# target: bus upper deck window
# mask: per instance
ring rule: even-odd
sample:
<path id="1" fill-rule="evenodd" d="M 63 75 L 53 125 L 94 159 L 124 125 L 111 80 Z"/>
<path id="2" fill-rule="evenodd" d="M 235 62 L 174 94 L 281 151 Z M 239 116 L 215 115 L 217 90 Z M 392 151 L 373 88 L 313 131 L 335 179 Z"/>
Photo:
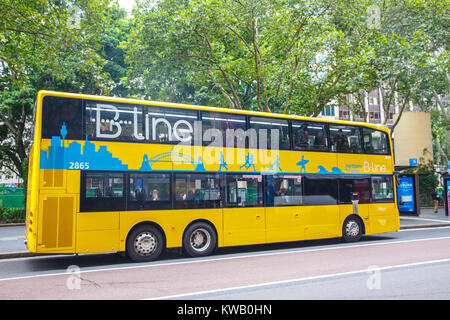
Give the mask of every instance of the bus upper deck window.
<path id="1" fill-rule="evenodd" d="M 364 149 L 366 153 L 373 154 L 378 154 L 389 155 L 389 142 L 387 134 L 384 132 L 368 128 L 363 128 L 363 139 Z"/>
<path id="2" fill-rule="evenodd" d="M 322 151 L 328 151 L 327 134 L 326 135 L 325 125 L 317 122 L 292 121 L 292 128 L 294 139 L 294 149 L 297 150 Z"/>
<path id="3" fill-rule="evenodd" d="M 332 147 L 332 151 L 340 153 L 362 153 L 362 149 L 360 135 L 360 127 L 354 126 L 338 125 L 330 125 L 330 138 Z"/>

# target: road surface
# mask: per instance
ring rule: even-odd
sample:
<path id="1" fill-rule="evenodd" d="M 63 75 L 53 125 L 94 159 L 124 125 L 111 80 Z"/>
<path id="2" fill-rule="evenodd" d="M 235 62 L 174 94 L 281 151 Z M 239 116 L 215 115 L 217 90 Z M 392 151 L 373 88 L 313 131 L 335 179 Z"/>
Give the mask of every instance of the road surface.
<path id="1" fill-rule="evenodd" d="M 149 263 L 135 264 L 117 254 L 67 256 L 62 255 L 8 259 L 0 260 L 0 299 L 196 299 L 200 300 L 215 299 L 269 299 L 450 299 L 450 227 L 436 228 L 403 230 L 399 232 L 364 237 L 359 243 L 343 243 L 338 239 L 319 240 L 269 245 L 262 245 L 219 249 L 214 256 L 198 259 L 181 257 L 173 252 L 166 253 L 161 260 Z"/>

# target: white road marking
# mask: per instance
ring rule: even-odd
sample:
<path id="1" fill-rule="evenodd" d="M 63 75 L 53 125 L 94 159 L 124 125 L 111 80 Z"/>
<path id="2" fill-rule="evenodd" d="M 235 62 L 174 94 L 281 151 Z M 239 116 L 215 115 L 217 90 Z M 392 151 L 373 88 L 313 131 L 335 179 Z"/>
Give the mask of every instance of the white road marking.
<path id="1" fill-rule="evenodd" d="M 17 236 L 13 237 L 4 237 L 0 238 L 0 241 L 13 241 L 22 240 L 26 237 L 24 236 Z"/>
<path id="2" fill-rule="evenodd" d="M 214 256 L 203 258 L 192 258 L 188 260 L 182 259 L 184 261 L 166 262 L 152 262 L 147 264 L 143 264 L 121 267 L 111 267 L 98 269 L 82 270 L 81 273 L 87 273 L 117 270 L 129 270 L 141 268 L 149 268 L 171 266 L 191 264 L 212 262 L 242 259 L 257 257 L 272 256 L 301 253 L 315 252 L 320 251 L 346 249 L 394 244 L 438 240 L 450 239 L 450 235 L 445 237 L 441 237 L 422 239 L 403 240 L 391 241 L 386 241 L 374 243 L 353 244 L 347 245 L 341 245 L 334 247 L 328 247 L 309 249 L 301 249 L 303 248 L 291 249 L 276 252 L 250 253 L 243 255 L 224 256 L 214 257 Z M 41 274 L 0 279 L 0 281 L 14 280 L 31 278 L 52 276 L 67 275 L 66 270 L 54 273 Z"/>
<path id="3" fill-rule="evenodd" d="M 406 229 L 399 230 L 398 232 L 403 232 L 416 231 L 433 230 L 438 229 L 443 230 L 441 229 L 446 229 L 450 228 L 450 226 L 439 226 L 435 227 L 429 227 L 425 228 L 421 227 Z"/>
<path id="4" fill-rule="evenodd" d="M 252 285 L 241 286 L 219 289 L 203 291 L 181 294 L 152 298 L 144 299 L 142 300 L 154 300 L 177 299 L 181 299 L 192 296 L 210 294 L 218 293 L 222 293 L 230 291 L 259 288 L 279 285 L 291 283 L 307 281 L 316 280 L 334 277 L 338 277 L 358 274 L 363 273 L 367 273 L 368 269 L 365 269 L 348 272 L 328 274 L 324 275 L 291 279 L 287 280 L 276 281 L 256 284 Z M 378 268 L 380 271 L 384 270 L 405 268 L 415 266 L 426 265 L 430 264 L 446 262 L 450 262 L 450 258 L 444 259 L 421 262 L 398 265 L 387 266 Z"/>

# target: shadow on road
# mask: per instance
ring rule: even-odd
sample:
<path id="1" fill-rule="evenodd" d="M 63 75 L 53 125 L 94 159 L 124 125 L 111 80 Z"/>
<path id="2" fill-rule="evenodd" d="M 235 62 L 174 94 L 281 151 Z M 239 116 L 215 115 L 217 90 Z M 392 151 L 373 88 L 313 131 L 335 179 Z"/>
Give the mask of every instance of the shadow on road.
<path id="1" fill-rule="evenodd" d="M 220 248 L 216 250 L 215 255 L 222 255 L 253 252 L 256 253 L 263 251 L 289 250 L 294 249 L 312 249 L 313 247 L 317 247 L 317 249 L 324 248 L 327 246 L 338 246 L 347 245 L 349 246 L 360 243 L 395 239 L 395 237 L 390 237 L 385 235 L 383 236 L 364 236 L 359 242 L 355 243 L 347 243 L 343 242 L 341 238 L 322 239 L 316 240 L 307 240 L 291 242 L 287 242 L 267 244 L 253 245 L 232 247 L 228 247 Z"/>

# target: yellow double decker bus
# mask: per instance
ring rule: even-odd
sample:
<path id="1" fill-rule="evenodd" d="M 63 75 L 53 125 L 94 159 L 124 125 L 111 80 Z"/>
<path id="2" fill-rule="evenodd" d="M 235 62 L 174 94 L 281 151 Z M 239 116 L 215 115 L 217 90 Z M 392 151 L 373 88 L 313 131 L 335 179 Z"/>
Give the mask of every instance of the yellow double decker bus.
<path id="1" fill-rule="evenodd" d="M 40 253 L 82 253 L 125 252 L 134 262 L 155 260 L 165 248 L 182 247 L 190 256 L 206 256 L 219 247 L 341 237 L 347 241 L 358 241 L 361 236 L 399 230 L 399 216 L 396 204 L 392 145 L 387 127 L 370 124 L 328 120 L 289 115 L 66 93 L 39 91 L 35 109 L 34 142 L 30 153 L 26 224 L 26 243 L 29 251 Z"/>

